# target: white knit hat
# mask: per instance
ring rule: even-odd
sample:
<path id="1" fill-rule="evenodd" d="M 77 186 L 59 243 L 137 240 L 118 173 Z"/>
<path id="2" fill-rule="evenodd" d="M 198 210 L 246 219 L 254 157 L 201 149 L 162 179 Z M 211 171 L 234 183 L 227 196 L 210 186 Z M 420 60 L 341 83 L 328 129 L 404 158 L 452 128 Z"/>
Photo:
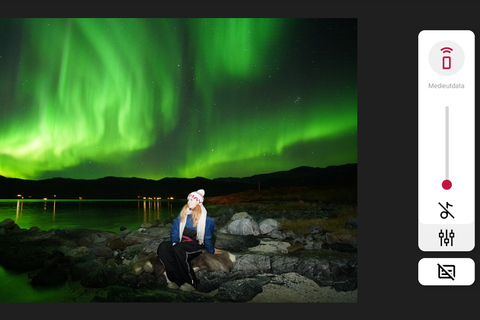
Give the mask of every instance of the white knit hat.
<path id="1" fill-rule="evenodd" d="M 204 199 L 205 191 L 202 189 L 200 189 L 196 191 L 190 193 L 187 198 L 188 200 L 193 199 L 195 199 L 199 204 L 203 203 Z"/>

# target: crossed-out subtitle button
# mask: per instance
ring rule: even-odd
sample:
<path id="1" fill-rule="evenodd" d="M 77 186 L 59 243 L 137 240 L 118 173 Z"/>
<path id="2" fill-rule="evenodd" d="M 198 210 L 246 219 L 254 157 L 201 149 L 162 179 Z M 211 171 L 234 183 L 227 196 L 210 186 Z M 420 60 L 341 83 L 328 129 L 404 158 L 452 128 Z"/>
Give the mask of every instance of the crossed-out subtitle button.
<path id="1" fill-rule="evenodd" d="M 418 280 L 421 285 L 428 286 L 468 286 L 473 284 L 475 280 L 475 264 L 473 260 L 469 258 L 422 258 L 418 264 Z"/>

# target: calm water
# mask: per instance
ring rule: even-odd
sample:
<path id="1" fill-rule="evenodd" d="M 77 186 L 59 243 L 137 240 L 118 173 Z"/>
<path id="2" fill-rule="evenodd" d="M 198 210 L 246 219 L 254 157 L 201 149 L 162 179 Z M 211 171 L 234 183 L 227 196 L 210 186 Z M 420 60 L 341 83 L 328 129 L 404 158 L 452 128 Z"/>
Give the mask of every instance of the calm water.
<path id="1" fill-rule="evenodd" d="M 121 227 L 125 227 L 131 230 L 136 230 L 144 223 L 168 223 L 173 221 L 187 200 L 138 200 L 133 200 L 4 200 L 0 200 L 0 222 L 8 218 L 12 219 L 23 229 L 28 229 L 32 226 L 36 226 L 43 230 L 60 229 L 90 229 L 119 232 Z M 31 280 L 26 273 L 17 274 L 6 270 L 0 266 L 0 303 L 5 302 L 87 302 L 91 297 L 86 289 L 77 284 L 69 284 L 61 288 L 35 290 L 30 284 Z"/>
<path id="2" fill-rule="evenodd" d="M 60 229 L 90 229 L 119 232 L 121 226 L 135 231 L 144 223 L 165 223 L 172 222 L 178 214 L 186 200 L 52 200 L 0 200 L 0 221 L 9 218 L 15 221 L 20 228 L 25 229 L 35 226 L 43 230 Z"/>

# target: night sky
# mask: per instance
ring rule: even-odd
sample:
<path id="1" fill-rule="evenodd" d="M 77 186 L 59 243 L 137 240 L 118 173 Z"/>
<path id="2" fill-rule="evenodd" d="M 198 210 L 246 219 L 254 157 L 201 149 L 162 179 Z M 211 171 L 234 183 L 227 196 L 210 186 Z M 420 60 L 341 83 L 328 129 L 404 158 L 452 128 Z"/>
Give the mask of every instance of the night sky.
<path id="1" fill-rule="evenodd" d="M 0 19 L 0 176 L 36 180 L 58 177 L 84 179 L 95 179 L 107 176 L 147 178 L 157 180 L 167 177 L 195 178 L 242 177 L 290 169 L 300 166 L 323 167 L 357 162 L 357 19 L 204 18 L 77 18 L 73 19 L 20 18 L 16 19 Z"/>

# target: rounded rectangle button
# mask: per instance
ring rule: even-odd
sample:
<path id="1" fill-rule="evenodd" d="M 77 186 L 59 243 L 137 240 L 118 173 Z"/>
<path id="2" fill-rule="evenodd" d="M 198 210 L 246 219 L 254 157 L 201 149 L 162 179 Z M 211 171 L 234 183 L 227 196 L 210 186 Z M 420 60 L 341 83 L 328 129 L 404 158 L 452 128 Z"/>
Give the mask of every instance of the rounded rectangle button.
<path id="1" fill-rule="evenodd" d="M 468 286 L 473 284 L 475 280 L 475 264 L 473 260 L 469 258 L 424 258 L 419 261 L 418 268 L 418 279 L 419 283 L 425 286 Z"/>

